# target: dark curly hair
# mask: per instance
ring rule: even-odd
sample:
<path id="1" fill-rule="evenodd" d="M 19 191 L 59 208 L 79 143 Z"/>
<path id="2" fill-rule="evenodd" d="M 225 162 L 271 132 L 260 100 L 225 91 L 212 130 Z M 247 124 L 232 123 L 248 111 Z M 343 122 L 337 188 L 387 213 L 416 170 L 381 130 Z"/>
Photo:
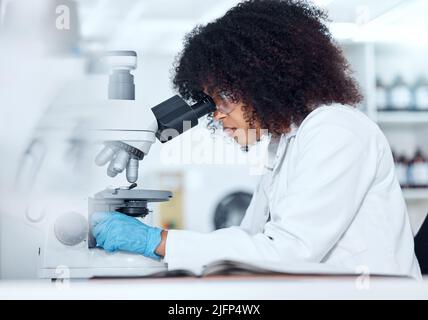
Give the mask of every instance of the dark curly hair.
<path id="1" fill-rule="evenodd" d="M 240 3 L 231 9 L 222 17 L 204 26 L 199 25 L 185 37 L 183 50 L 176 59 L 173 83 L 184 99 L 195 101 L 203 98 L 205 88 L 210 95 L 223 94 L 234 102 L 243 101 L 247 121 L 253 125 L 256 121 L 273 135 L 280 135 L 289 130 L 291 124 L 300 124 L 311 111 L 319 106 L 337 103 L 356 106 L 362 99 L 358 86 L 352 77 L 349 65 L 325 24 L 329 20 L 325 12 L 303 1 L 295 0 L 248 0 Z"/>

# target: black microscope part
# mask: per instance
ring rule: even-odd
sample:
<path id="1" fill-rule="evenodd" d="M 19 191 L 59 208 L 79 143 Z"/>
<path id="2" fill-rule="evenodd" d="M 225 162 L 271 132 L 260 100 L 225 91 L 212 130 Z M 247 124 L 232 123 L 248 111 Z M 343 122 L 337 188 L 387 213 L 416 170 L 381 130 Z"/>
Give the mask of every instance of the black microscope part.
<path id="1" fill-rule="evenodd" d="M 152 110 L 158 122 L 158 131 L 156 132 L 156 136 L 160 142 L 164 143 L 172 139 L 181 134 L 185 131 L 196 126 L 198 123 L 198 119 L 216 110 L 215 104 L 212 98 L 208 96 L 206 96 L 194 105 L 191 106 L 179 96 L 177 95 L 152 108 Z"/>
<path id="2" fill-rule="evenodd" d="M 129 216 L 134 217 L 145 217 L 149 212 L 146 202 L 136 201 L 126 201 L 123 206 L 116 209 L 116 211 Z"/>
<path id="3" fill-rule="evenodd" d="M 137 187 L 137 183 L 132 183 L 128 188 L 128 190 L 131 190 Z"/>

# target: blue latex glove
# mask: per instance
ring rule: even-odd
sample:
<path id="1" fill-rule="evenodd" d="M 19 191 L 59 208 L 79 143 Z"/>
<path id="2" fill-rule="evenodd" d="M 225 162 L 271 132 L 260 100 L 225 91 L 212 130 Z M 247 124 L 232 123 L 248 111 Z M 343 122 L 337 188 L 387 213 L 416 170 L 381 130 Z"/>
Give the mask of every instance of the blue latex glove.
<path id="1" fill-rule="evenodd" d="M 141 254 L 145 256 L 159 261 L 162 258 L 154 252 L 161 241 L 161 235 L 162 229 L 146 225 L 137 219 L 117 212 L 112 213 L 98 212 L 93 214 L 91 220 L 92 232 L 98 246 L 109 252 L 124 251 Z"/>

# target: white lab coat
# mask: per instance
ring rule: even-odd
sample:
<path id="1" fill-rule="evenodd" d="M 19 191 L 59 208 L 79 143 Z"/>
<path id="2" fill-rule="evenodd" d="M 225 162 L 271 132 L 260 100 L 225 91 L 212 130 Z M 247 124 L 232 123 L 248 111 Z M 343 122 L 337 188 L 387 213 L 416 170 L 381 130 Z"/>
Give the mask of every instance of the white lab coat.
<path id="1" fill-rule="evenodd" d="M 241 226 L 223 229 L 205 234 L 190 231 L 170 230 L 167 238 L 165 260 L 171 269 L 194 267 L 196 263 L 202 266 L 218 259 L 229 259 L 243 261 L 270 261 L 284 265 L 300 263 L 323 263 L 351 272 L 361 272 L 360 267 L 366 272 L 388 274 L 402 274 L 420 278 L 420 269 L 414 253 L 414 242 L 407 211 L 400 186 L 396 177 L 392 155 L 388 142 L 376 124 L 360 111 L 347 106 L 335 105 L 321 107 L 312 112 L 299 127 L 278 139 L 272 139 L 269 145 L 269 160 L 266 166 L 266 172 L 261 178 Z"/>

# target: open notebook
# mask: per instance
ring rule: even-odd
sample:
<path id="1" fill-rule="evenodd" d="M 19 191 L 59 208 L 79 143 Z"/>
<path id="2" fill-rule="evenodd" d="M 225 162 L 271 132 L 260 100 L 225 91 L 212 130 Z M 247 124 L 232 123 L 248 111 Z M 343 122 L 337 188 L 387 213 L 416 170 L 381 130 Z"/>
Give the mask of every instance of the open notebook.
<path id="1" fill-rule="evenodd" d="M 350 276 L 354 277 L 363 275 L 381 277 L 400 277 L 409 278 L 406 276 L 397 274 L 396 275 L 377 273 L 370 273 L 367 268 L 358 268 L 354 272 L 349 270 L 340 269 L 336 267 L 319 263 L 305 263 L 290 265 L 278 263 L 254 261 L 250 262 L 244 262 L 228 260 L 220 260 L 208 264 L 199 269 L 190 267 L 185 269 L 181 269 L 158 272 L 148 277 L 179 277 L 184 276 L 199 277 L 203 277 L 225 275 L 233 275 L 237 276 L 244 275 L 287 275 L 326 276 Z"/>

